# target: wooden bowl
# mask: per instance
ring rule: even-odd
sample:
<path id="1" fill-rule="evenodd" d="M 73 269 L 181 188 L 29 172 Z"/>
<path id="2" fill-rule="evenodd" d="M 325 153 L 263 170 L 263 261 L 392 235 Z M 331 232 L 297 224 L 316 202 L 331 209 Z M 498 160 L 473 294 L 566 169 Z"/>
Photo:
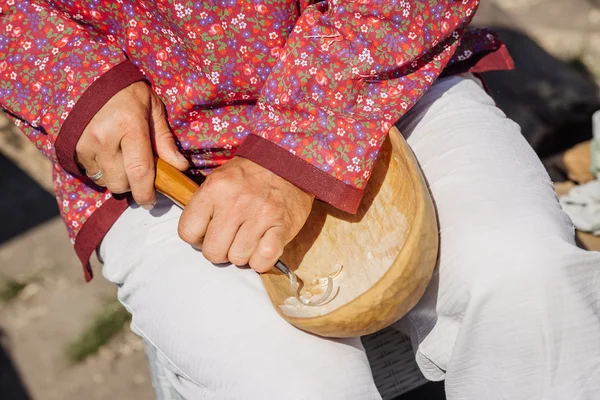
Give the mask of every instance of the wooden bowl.
<path id="1" fill-rule="evenodd" d="M 435 209 L 416 159 L 398 130 L 392 128 L 379 156 L 357 215 L 346 213 L 322 202 L 316 201 L 304 227 L 295 239 L 287 245 L 281 260 L 308 285 L 316 278 L 325 277 L 342 267 L 341 272 L 334 279 L 334 298 L 322 306 L 305 306 L 293 298 L 288 278 L 276 270 L 263 274 L 262 280 L 273 304 L 280 315 L 296 327 L 318 335 L 330 337 L 354 337 L 372 333 L 391 325 L 407 313 L 422 296 L 434 270 L 438 252 L 438 230 Z"/>

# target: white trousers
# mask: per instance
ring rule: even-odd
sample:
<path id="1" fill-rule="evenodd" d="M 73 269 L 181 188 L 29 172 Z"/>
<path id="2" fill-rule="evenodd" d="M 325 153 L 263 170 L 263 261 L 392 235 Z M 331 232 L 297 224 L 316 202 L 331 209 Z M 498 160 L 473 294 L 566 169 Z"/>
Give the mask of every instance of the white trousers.
<path id="1" fill-rule="evenodd" d="M 422 301 L 397 325 L 413 338 L 418 364 L 428 379 L 445 380 L 448 399 L 600 399 L 600 253 L 582 251 L 575 246 L 573 225 L 559 207 L 552 184 L 537 157 L 521 135 L 519 127 L 504 116 L 474 77 L 469 75 L 440 79 L 399 124 L 424 171 L 439 214 L 440 246 L 439 266 Z M 280 318 L 271 305 L 256 272 L 231 266 L 214 266 L 176 236 L 180 209 L 161 196 L 153 212 L 131 207 L 119 219 L 104 240 L 100 250 L 106 278 L 118 285 L 118 297 L 133 315 L 132 328 L 155 346 L 166 367 L 172 372 L 175 388 L 185 399 L 313 399 L 366 400 L 379 398 L 360 339 L 328 340 L 302 332 Z"/>

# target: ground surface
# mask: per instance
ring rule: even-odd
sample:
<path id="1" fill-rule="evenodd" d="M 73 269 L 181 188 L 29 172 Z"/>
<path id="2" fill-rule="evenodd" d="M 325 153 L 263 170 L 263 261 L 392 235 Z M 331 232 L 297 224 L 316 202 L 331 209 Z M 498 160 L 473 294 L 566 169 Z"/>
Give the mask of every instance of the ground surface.
<path id="1" fill-rule="evenodd" d="M 114 299 L 115 289 L 99 276 L 90 285 L 83 282 L 80 266 L 69 243 L 50 190 L 49 164 L 17 132 L 4 117 L 0 116 L 0 219 L 3 223 L 0 229 L 0 283 L 13 280 L 26 284 L 25 288 L 11 301 L 0 302 L 0 399 L 15 400 L 31 399 L 42 400 L 117 399 L 144 400 L 153 398 L 141 342 L 127 331 L 123 331 L 97 353 L 78 365 L 70 365 L 66 356 L 66 346 L 75 339 L 107 304 Z M 484 1 L 476 21 L 520 29 L 543 46 L 552 55 L 565 59 L 578 58 L 600 80 L 600 8 L 595 8 L 586 0 L 488 0 Z M 441 398 L 439 385 L 420 391 L 416 399 Z"/>

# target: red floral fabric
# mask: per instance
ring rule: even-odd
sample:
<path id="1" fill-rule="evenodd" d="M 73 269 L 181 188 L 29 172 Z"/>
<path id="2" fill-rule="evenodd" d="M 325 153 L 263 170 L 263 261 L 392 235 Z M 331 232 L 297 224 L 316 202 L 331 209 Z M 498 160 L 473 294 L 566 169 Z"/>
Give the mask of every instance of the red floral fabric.
<path id="1" fill-rule="evenodd" d="M 475 0 L 329 0 L 314 4 L 303 0 L 207 0 L 203 1 L 143 0 L 0 0 L 0 104 L 38 148 L 54 162 L 55 192 L 70 236 L 84 264 L 106 231 L 127 205 L 125 199 L 118 200 L 82 176 L 74 161 L 75 144 L 90 118 L 115 93 L 133 82 L 145 79 L 164 103 L 181 151 L 193 163 L 189 174 L 206 174 L 236 154 L 253 160 L 335 206 L 351 212 L 357 208 L 379 150 L 391 125 L 401 118 L 443 72 L 511 68 L 511 60 L 494 34 L 485 30 L 466 30 L 479 2 Z"/>

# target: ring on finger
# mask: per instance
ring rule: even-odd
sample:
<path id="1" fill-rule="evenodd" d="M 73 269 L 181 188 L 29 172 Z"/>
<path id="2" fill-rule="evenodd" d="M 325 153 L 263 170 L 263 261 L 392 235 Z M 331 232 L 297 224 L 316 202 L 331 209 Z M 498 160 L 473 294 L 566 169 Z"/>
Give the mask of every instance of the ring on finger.
<path id="1" fill-rule="evenodd" d="M 89 174 L 86 170 L 86 174 L 91 180 L 96 181 L 100 180 L 103 176 L 103 174 L 102 170 L 97 170 L 99 171 L 93 174 Z"/>

